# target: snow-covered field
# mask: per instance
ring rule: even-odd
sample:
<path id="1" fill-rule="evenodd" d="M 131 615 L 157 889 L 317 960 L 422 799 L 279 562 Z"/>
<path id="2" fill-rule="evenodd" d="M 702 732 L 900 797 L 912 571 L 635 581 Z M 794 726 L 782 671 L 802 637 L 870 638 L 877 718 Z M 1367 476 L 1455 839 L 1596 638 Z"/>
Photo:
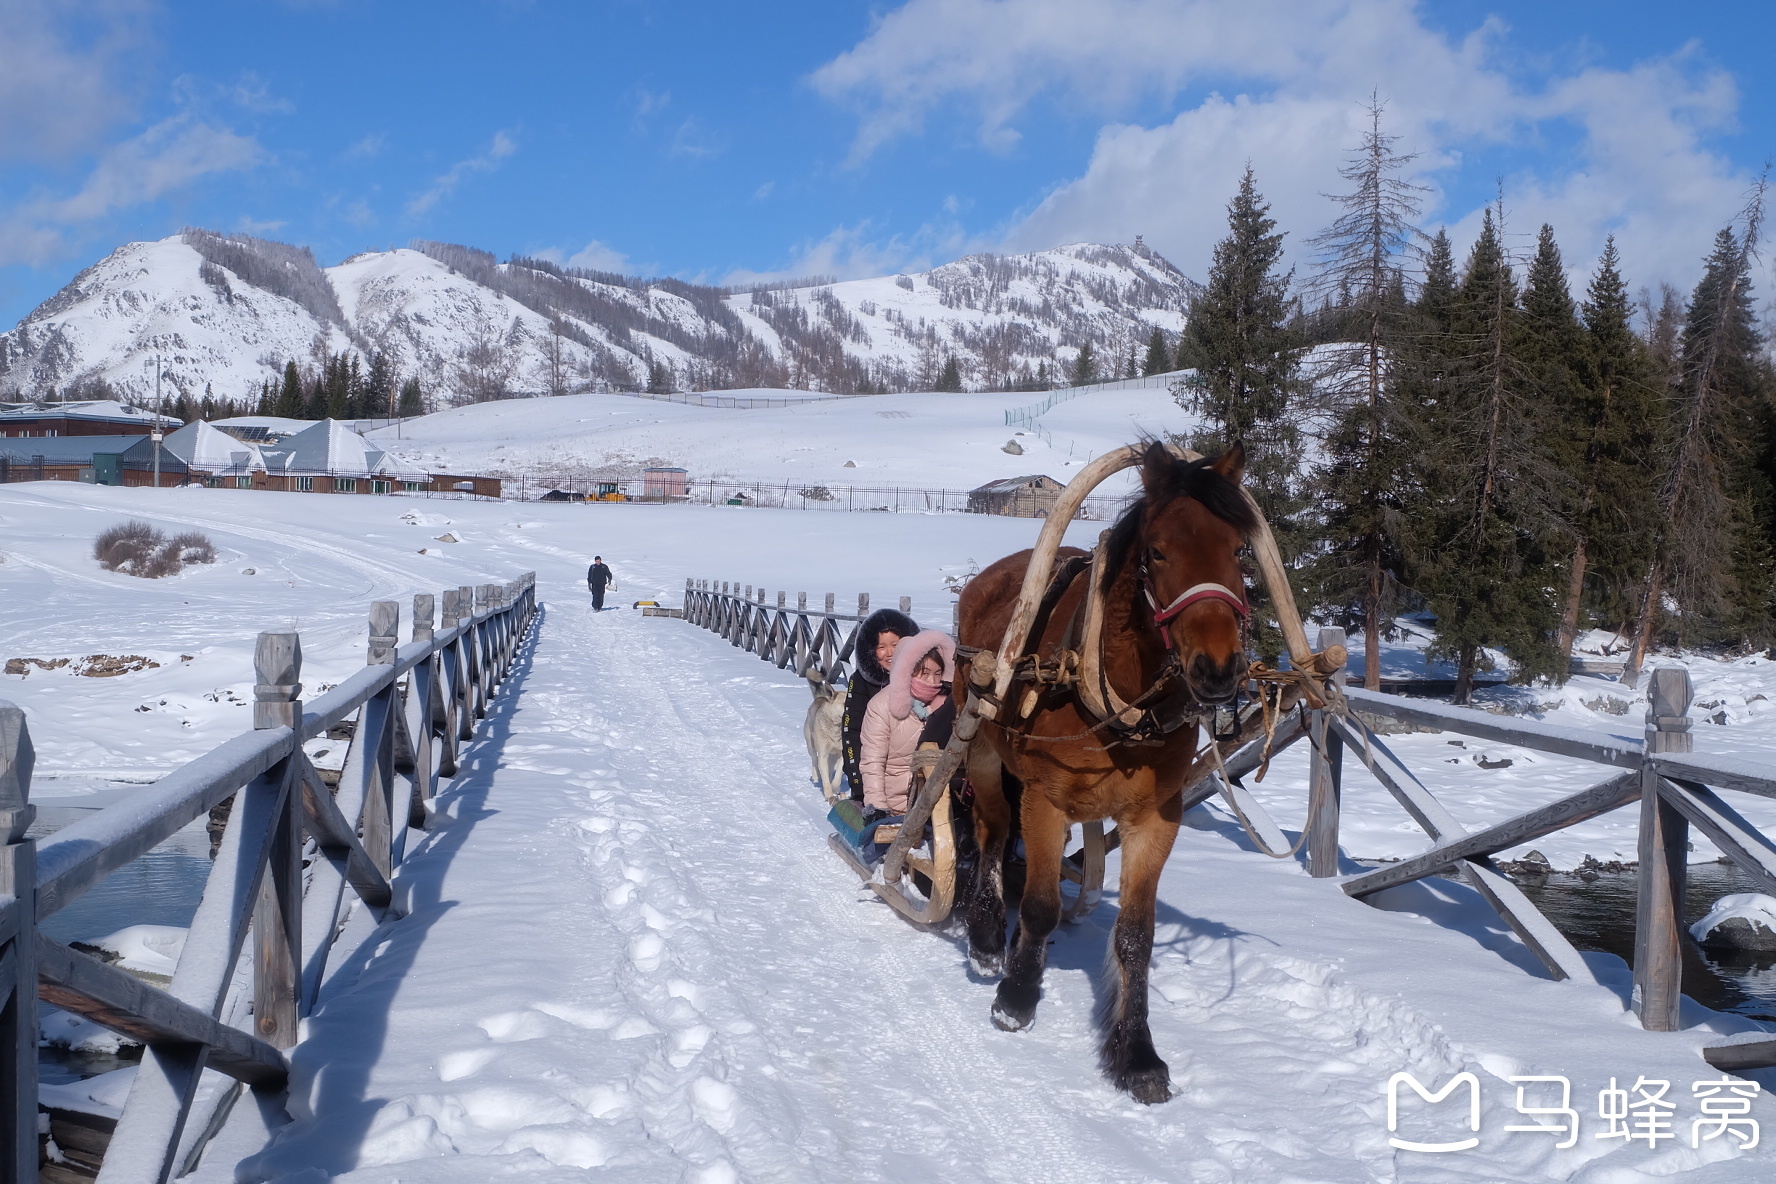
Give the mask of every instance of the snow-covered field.
<path id="1" fill-rule="evenodd" d="M 1265 860 L 1217 807 L 1192 812 L 1163 880 L 1153 976 L 1153 1030 L 1178 1094 L 1162 1107 L 1135 1106 L 1099 1079 L 1089 1016 L 1115 898 L 1056 938 L 1037 1027 L 1007 1036 L 987 1022 L 992 985 L 970 979 L 959 933 L 915 931 L 865 891 L 825 848 L 822 803 L 807 782 L 799 681 L 678 620 L 642 618 L 627 603 L 655 595 L 675 604 L 686 575 L 888 603 L 906 593 L 929 624 L 949 623 L 944 579 L 1030 543 L 1032 522 L 961 515 L 807 513 L 731 507 L 483 503 L 196 490 L 148 491 L 43 483 L 0 487 L 0 658 L 141 655 L 160 665 L 109 679 L 82 678 L 69 666 L 3 677 L 0 695 L 25 706 L 37 749 L 36 799 L 91 800 L 168 769 L 249 725 L 252 637 L 259 629 L 301 629 L 308 687 L 334 682 L 364 661 L 367 602 L 537 570 L 544 617 L 462 775 L 441 798 L 446 818 L 402 865 L 411 914 L 378 930 L 357 919 L 336 953 L 337 971 L 295 1054 L 294 1122 L 266 1149 L 233 1135 L 204 1162 L 201 1181 L 480 1181 L 510 1177 L 652 1181 L 1189 1180 L 1193 1181 L 1768 1180 L 1770 1152 L 1725 1133 L 1691 1148 L 1692 1083 L 1718 1079 L 1695 1050 L 1750 1022 L 1690 1007 L 1684 1033 L 1645 1034 L 1627 1010 L 1628 971 L 1616 958 L 1589 955 L 1604 985 L 1554 984 L 1476 896 L 1441 880 L 1393 891 L 1374 909 L 1286 861 Z M 1511 749 L 1416 733 L 1389 741 L 1464 824 L 1480 826 L 1598 780 L 1599 770 Z M 1434 1088 L 1465 1070 L 1480 1083 L 1479 1146 L 1442 1154 L 1390 1147 L 1387 1080 L 1401 1071 Z M 1700 701 L 1721 700 L 1725 724 L 1697 723 L 1698 752 L 1776 753 L 1769 702 L 1776 664 L 1692 662 Z M 99 529 L 130 516 L 212 535 L 222 561 L 152 583 L 100 571 L 88 551 Z M 1350 856 L 1405 856 L 1426 845 L 1404 816 L 1347 761 L 1343 845 Z M 1674 1139 L 1607 1139 L 1598 1091 L 1668 1081 Z M 1547 698 L 1549 719 L 1636 733 L 1645 705 L 1603 680 L 1578 680 Z M 1580 1137 L 1524 1131 L 1512 1076 L 1567 1077 Z M 1632 810 L 1536 843 L 1556 863 L 1632 854 Z M 1470 1137 L 1458 1097 L 1430 1107 L 1406 1089 L 1394 1138 L 1421 1141 Z M 1292 750 L 1256 789 L 1286 828 L 1298 824 L 1305 798 L 1305 755 Z M 594 551 L 617 571 L 619 611 L 591 614 L 581 580 Z M 1539 1082 L 1525 1104 L 1559 1105 L 1558 1083 Z M 1734 799 L 1752 819 L 1776 830 L 1776 815 Z M 1751 1116 L 1776 1122 L 1776 1108 L 1760 1095 Z"/>
<path id="2" fill-rule="evenodd" d="M 708 479 L 964 490 L 1004 477 L 1043 473 L 1064 482 L 1092 457 L 1147 435 L 1187 431 L 1195 422 L 1164 389 L 1097 391 L 1060 404 L 1041 417 L 1053 443 L 1005 425 L 1005 412 L 1044 399 L 1042 394 L 995 393 L 882 395 L 805 403 L 795 407 L 742 409 L 704 408 L 615 395 L 587 395 L 503 401 L 454 409 L 371 433 L 371 439 L 406 459 L 439 471 L 525 473 L 536 479 L 602 468 L 631 471 L 649 463 L 688 468 L 692 481 Z M 1103 486 L 1106 494 L 1130 490 L 1132 475 Z M 720 393 L 780 398 L 793 392 L 759 390 Z M 1024 450 L 1020 456 L 1002 451 L 1014 439 Z"/>

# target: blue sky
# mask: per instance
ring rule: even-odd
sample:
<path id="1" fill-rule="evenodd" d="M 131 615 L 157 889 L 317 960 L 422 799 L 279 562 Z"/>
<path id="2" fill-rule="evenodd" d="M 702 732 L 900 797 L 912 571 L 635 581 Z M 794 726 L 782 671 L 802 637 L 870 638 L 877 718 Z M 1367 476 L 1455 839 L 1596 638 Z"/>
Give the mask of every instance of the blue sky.
<path id="1" fill-rule="evenodd" d="M 1450 223 L 1462 242 L 1502 181 L 1509 227 L 1520 244 L 1551 220 L 1577 272 L 1615 232 L 1634 283 L 1693 283 L 1697 261 L 1776 142 L 1770 5 L 1370 0 L 1317 5 L 1258 0 L 912 0 L 907 3 L 479 0 L 54 0 L 0 0 L 0 296 L 0 324 L 10 324 L 120 242 L 165 236 L 190 223 L 310 245 L 324 264 L 421 236 L 613 269 L 721 282 L 817 272 L 859 276 L 929 266 L 974 250 L 1033 249 L 1073 240 L 1148 241 L 1198 276 L 1222 227 L 1222 208 L 1248 159 L 1295 243 L 1326 222 L 1338 158 L 1356 136 L 1362 98 L 1377 89 L 1428 193 L 1426 224 Z"/>

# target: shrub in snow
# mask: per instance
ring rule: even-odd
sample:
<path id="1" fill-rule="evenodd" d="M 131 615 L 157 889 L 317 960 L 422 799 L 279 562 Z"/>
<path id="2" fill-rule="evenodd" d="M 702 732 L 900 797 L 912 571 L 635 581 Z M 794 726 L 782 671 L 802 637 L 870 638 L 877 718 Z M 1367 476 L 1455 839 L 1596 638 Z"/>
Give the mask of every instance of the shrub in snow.
<path id="1" fill-rule="evenodd" d="M 205 535 L 194 531 L 184 532 L 170 539 L 148 523 L 133 520 L 104 530 L 94 541 L 93 556 L 105 569 L 144 578 L 158 578 L 178 574 L 187 563 L 213 563 L 217 557 L 213 543 Z"/>

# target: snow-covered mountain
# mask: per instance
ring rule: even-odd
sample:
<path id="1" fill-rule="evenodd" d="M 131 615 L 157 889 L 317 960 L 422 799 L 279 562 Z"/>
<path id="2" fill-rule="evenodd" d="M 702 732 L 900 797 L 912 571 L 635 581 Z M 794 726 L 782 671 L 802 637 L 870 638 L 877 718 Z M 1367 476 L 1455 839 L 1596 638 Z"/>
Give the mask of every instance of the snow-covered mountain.
<path id="1" fill-rule="evenodd" d="M 323 270 L 308 250 L 240 235 L 191 230 L 161 241 L 128 244 L 91 267 L 0 338 L 0 396 L 86 393 L 101 380 L 126 398 L 145 395 L 155 354 L 175 391 L 236 399 L 252 397 L 292 359 L 308 369 L 330 354 L 385 352 L 400 375 L 417 375 L 436 406 L 518 394 L 565 393 L 667 383 L 674 389 L 801 387 L 837 391 L 929 389 L 953 355 L 967 387 L 996 389 L 1066 372 L 1088 340 L 1106 373 L 1120 372 L 1157 326 L 1175 335 L 1194 284 L 1167 261 L 1143 247 L 1077 244 L 1021 256 L 976 255 L 918 274 L 746 291 L 561 268 L 544 260 L 516 257 L 504 263 L 474 248 L 418 240 L 409 248 L 362 254 Z"/>

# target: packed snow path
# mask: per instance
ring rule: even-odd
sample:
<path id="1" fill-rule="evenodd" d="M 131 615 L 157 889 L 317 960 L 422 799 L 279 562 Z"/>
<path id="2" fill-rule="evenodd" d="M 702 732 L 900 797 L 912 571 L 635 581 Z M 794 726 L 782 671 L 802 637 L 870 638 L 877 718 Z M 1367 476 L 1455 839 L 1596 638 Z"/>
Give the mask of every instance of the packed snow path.
<path id="1" fill-rule="evenodd" d="M 969 979 L 960 934 L 919 932 L 871 897 L 825 848 L 822 806 L 807 777 L 799 730 L 807 696 L 796 680 L 690 626 L 566 600 L 548 606 L 459 777 L 439 800 L 444 817 L 401 868 L 409 915 L 342 943 L 337 972 L 295 1055 L 290 1125 L 262 1152 L 225 1135 L 198 1179 L 257 1181 L 484 1181 L 516 1173 L 532 1179 L 652 1181 L 1642 1179 L 1639 1168 L 1704 1180 L 1757 1178 L 1762 1151 L 1734 1159 L 1727 1140 L 1647 1151 L 1587 1138 L 1571 1151 L 1502 1128 L 1519 1121 L 1504 1074 L 1568 1073 L 1582 1110 L 1601 1075 L 1708 1077 L 1693 1048 L 1710 1035 L 1641 1035 L 1613 989 L 1550 983 L 1527 974 L 1528 957 L 1466 900 L 1428 888 L 1400 900 L 1439 915 L 1439 923 L 1346 900 L 1333 886 L 1252 854 L 1212 815 L 1194 812 L 1164 881 L 1154 974 L 1154 1036 L 1173 1068 L 1175 1099 L 1149 1109 L 1116 1094 L 1098 1077 L 1090 1012 L 1115 898 L 1055 940 L 1042 1010 L 1032 1033 L 1003 1035 L 987 1022 L 992 985 Z M 1388 1147 L 1384 1083 L 1400 1069 L 1437 1081 L 1465 1067 L 1487 1079 L 1485 1140 L 1468 1155 L 1421 1155 Z"/>

